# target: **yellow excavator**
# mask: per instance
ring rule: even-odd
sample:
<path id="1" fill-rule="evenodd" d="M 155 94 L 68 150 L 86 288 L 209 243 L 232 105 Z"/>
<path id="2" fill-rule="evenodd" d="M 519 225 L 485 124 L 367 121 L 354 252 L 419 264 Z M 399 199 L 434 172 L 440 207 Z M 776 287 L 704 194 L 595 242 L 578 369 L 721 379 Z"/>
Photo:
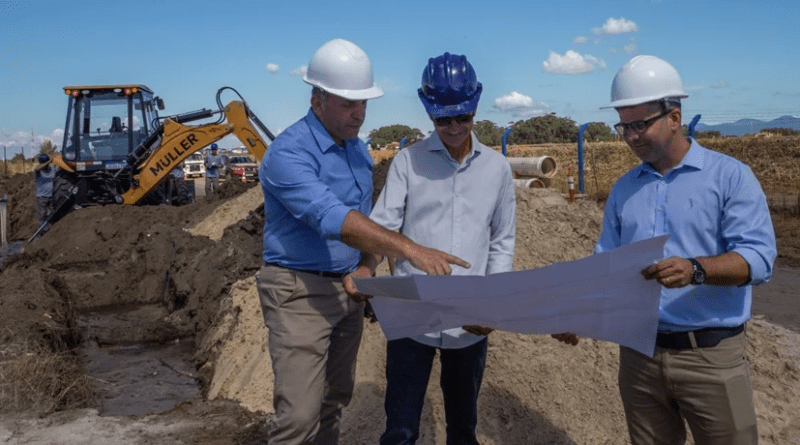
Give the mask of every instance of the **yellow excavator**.
<path id="1" fill-rule="evenodd" d="M 237 91 L 229 87 L 220 88 L 217 93 L 218 110 L 203 109 L 179 115 L 159 117 L 158 111 L 164 109 L 164 102 L 145 85 L 103 85 L 99 86 L 64 86 L 64 92 L 68 97 L 68 110 L 61 153 L 54 156 L 53 161 L 59 168 L 54 182 L 53 209 L 40 227 L 28 241 L 33 240 L 47 225 L 55 222 L 74 208 L 90 205 L 116 204 L 163 204 L 181 205 L 192 202 L 194 181 L 185 181 L 180 174 L 181 163 L 192 154 L 230 134 L 234 134 L 259 162 L 274 136 L 249 108 Z M 239 98 L 223 106 L 219 98 L 225 90 L 232 90 Z M 188 122 L 216 118 L 215 121 L 187 126 Z"/>

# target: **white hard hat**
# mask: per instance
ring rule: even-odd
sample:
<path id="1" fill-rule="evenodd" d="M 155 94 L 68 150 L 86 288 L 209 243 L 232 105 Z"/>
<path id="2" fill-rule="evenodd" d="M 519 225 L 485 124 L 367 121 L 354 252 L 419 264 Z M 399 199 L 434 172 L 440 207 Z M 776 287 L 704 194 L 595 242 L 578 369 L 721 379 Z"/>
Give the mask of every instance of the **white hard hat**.
<path id="1" fill-rule="evenodd" d="M 675 68 L 667 62 L 654 56 L 642 55 L 633 58 L 618 71 L 613 81 L 611 91 L 611 103 L 607 106 L 600 108 L 617 108 L 642 104 L 667 98 L 680 99 L 688 97 L 683 91 L 682 83 L 679 75 Z"/>
<path id="2" fill-rule="evenodd" d="M 381 97 L 383 92 L 374 82 L 371 62 L 363 50 L 351 42 L 341 39 L 336 39 L 326 43 L 315 52 L 309 63 L 307 72 L 303 78 L 305 82 L 335 95 L 351 100 L 363 100 Z"/>

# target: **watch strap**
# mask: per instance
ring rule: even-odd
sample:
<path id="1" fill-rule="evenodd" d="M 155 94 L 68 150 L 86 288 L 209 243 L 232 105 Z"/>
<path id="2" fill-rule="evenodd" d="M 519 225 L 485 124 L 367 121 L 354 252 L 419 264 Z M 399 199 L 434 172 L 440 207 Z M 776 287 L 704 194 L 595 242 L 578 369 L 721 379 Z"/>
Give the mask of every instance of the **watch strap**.
<path id="1" fill-rule="evenodd" d="M 691 278 L 691 284 L 702 284 L 703 281 L 705 281 L 706 275 L 705 269 L 703 267 L 695 258 L 687 258 L 692 263 L 693 267 Z M 699 283 L 696 278 L 699 274 L 702 278 Z"/>

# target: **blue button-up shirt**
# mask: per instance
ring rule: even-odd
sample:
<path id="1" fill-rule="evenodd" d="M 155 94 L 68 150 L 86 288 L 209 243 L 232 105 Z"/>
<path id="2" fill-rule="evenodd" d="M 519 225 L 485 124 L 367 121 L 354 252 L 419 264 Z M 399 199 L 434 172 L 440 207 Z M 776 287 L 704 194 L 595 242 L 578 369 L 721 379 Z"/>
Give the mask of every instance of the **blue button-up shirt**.
<path id="1" fill-rule="evenodd" d="M 276 263 L 293 269 L 349 272 L 359 264 L 360 252 L 341 242 L 341 227 L 348 212 L 353 209 L 369 215 L 372 198 L 372 175 L 373 163 L 365 144 L 358 138 L 344 141 L 344 147 L 337 145 L 310 109 L 306 116 L 282 132 L 273 142 L 263 157 L 259 172 L 259 177 L 265 198 L 264 250 L 263 261 Z"/>
<path id="2" fill-rule="evenodd" d="M 398 230 L 419 244 L 444 251 L 463 259 L 471 264 L 470 270 L 453 265 L 453 275 L 484 275 L 512 271 L 515 236 L 515 193 L 510 165 L 504 156 L 483 145 L 472 135 L 472 150 L 460 164 L 455 161 L 434 132 L 426 139 L 398 153 L 393 160 L 388 173 L 385 186 L 370 216 L 374 221 L 391 230 Z M 415 337 L 420 343 L 443 348 L 462 348 L 483 339 L 458 328 Z M 423 273 L 404 260 L 396 262 L 395 275 L 400 276 Z"/>
<path id="3" fill-rule="evenodd" d="M 670 236 L 664 248 L 664 257 L 678 256 L 683 257 L 713 256 L 732 251 L 741 255 L 749 263 L 751 282 L 742 286 L 692 285 L 673 289 L 661 288 L 659 331 L 683 331 L 706 327 L 734 327 L 750 319 L 752 296 L 751 287 L 769 280 L 777 252 L 772 222 L 764 193 L 750 168 L 736 159 L 704 148 L 692 139 L 690 148 L 680 164 L 662 176 L 647 163 L 643 163 L 620 178 L 613 188 L 605 208 L 603 229 L 594 252 L 607 252 L 621 245 L 666 234 Z"/>

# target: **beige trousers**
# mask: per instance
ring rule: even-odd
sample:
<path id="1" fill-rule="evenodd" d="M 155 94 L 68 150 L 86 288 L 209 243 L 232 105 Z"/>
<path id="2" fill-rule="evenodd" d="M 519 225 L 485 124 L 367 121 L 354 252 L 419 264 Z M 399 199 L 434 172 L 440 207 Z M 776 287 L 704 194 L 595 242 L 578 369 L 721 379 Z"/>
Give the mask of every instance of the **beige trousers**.
<path id="1" fill-rule="evenodd" d="M 675 350 L 656 347 L 655 356 L 651 358 L 626 347 L 620 347 L 619 385 L 632 445 L 673 445 L 684 444 L 686 440 L 685 420 L 697 445 L 752 445 L 758 443 L 758 437 L 749 362 L 746 357 L 746 334 L 741 334 L 722 340 L 716 347 Z"/>
<path id="2" fill-rule="evenodd" d="M 270 432 L 269 444 L 316 444 L 335 445 L 338 441 L 342 409 L 350 402 L 354 387 L 356 359 L 363 329 L 364 305 L 353 301 L 345 293 L 340 279 L 322 277 L 275 266 L 263 266 L 257 276 L 257 285 L 264 319 L 269 332 L 269 347 L 275 379 L 273 404 L 275 411 L 275 426 Z"/>

